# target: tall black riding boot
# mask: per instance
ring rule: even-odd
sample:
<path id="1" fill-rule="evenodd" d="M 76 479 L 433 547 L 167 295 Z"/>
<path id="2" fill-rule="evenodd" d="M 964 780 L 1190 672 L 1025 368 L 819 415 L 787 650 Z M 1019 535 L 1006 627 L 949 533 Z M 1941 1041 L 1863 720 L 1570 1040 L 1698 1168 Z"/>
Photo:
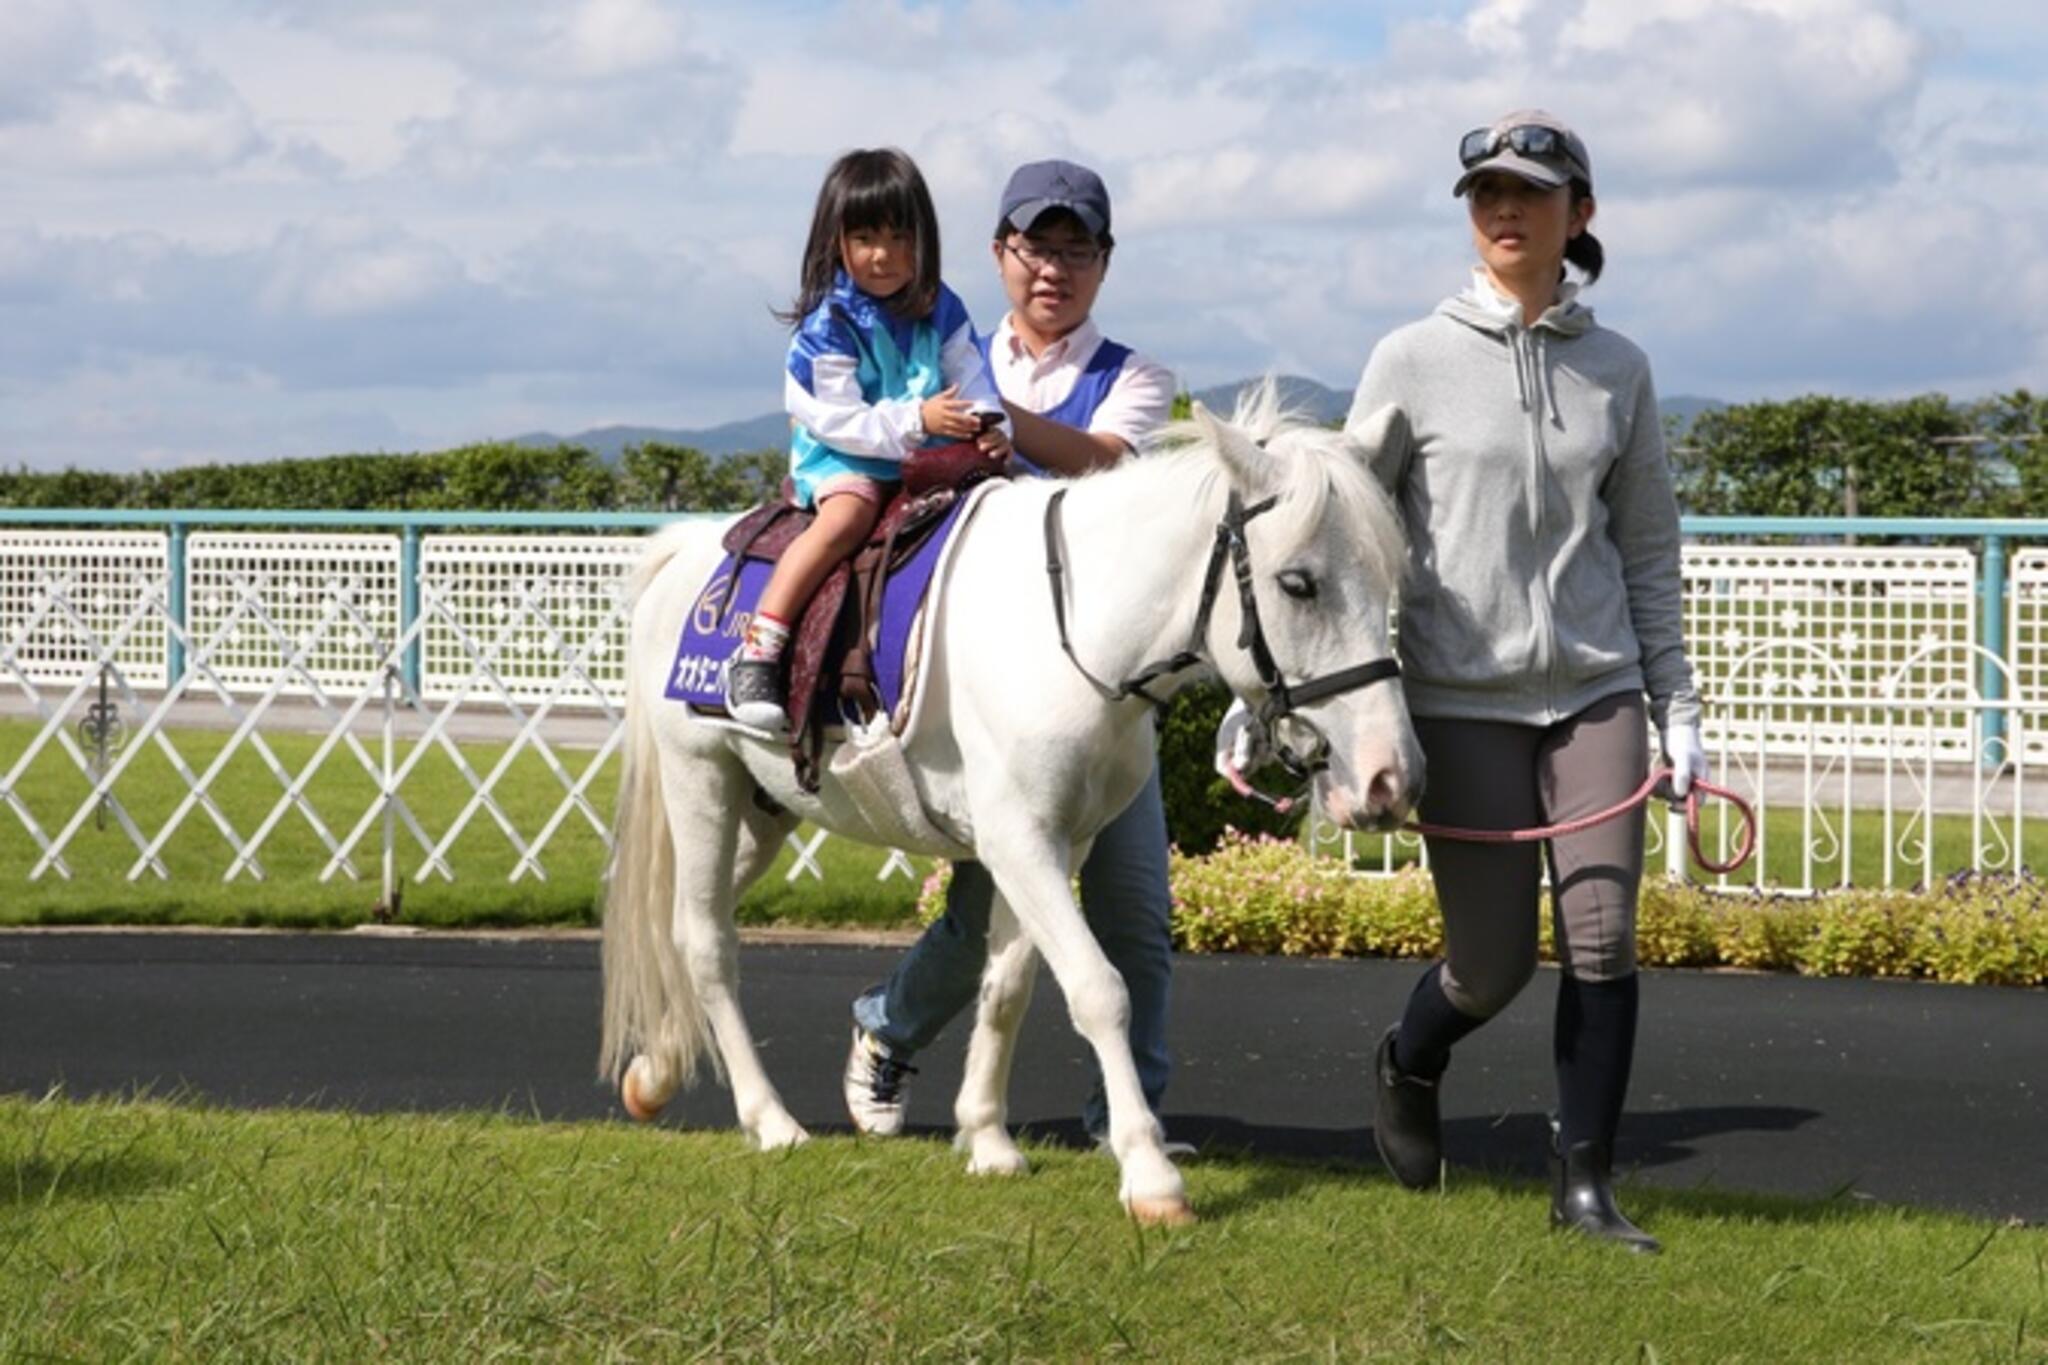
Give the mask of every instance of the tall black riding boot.
<path id="1" fill-rule="evenodd" d="M 1618 1208 L 1612 1188 L 1613 1146 L 1632 1065 L 1639 996 L 1636 976 L 1605 982 L 1581 982 L 1567 973 L 1561 979 L 1554 1038 L 1561 1116 L 1552 1134 L 1552 1225 L 1619 1243 L 1637 1252 L 1660 1252 L 1660 1243 L 1632 1223 Z"/>
<path id="2" fill-rule="evenodd" d="M 1441 1180 L 1442 1148 L 1438 1082 L 1448 1064 L 1451 1045 L 1484 1022 L 1462 1013 L 1450 1002 L 1441 985 L 1442 963 L 1437 963 L 1418 981 L 1399 1023 L 1384 1034 L 1374 1060 L 1374 1141 L 1382 1160 L 1400 1184 L 1411 1189 L 1434 1189 Z"/>
<path id="3" fill-rule="evenodd" d="M 1553 1192 L 1551 1226 L 1611 1241 L 1640 1253 L 1661 1253 L 1661 1243 L 1635 1225 L 1621 1212 L 1614 1198 L 1611 1173 L 1612 1152 L 1605 1143 L 1586 1140 L 1561 1151 L 1554 1146 L 1551 1155 Z"/>

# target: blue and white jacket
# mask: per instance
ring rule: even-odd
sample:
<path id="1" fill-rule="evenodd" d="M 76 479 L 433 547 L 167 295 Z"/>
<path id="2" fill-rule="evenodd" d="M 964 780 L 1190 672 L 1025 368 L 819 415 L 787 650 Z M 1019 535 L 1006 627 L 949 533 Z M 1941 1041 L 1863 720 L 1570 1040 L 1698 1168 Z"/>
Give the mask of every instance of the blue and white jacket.
<path id="1" fill-rule="evenodd" d="M 793 420 L 791 474 L 799 501 L 809 506 L 819 485 L 837 475 L 856 474 L 887 482 L 900 478 L 900 462 L 927 441 L 921 414 L 921 402 L 951 385 L 978 411 L 1004 412 L 963 303 L 942 283 L 932 314 L 912 322 L 893 315 L 884 303 L 858 288 L 842 269 L 827 296 L 799 323 L 790 344 L 785 385 L 786 408 Z"/>

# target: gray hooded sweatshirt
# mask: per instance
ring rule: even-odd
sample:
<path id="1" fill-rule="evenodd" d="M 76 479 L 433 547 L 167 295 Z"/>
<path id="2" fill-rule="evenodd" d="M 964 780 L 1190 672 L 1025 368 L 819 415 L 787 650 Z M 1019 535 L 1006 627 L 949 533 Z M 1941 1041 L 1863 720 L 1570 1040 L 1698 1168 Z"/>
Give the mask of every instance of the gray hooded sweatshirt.
<path id="1" fill-rule="evenodd" d="M 1617 691 L 1646 690 L 1657 724 L 1697 722 L 1700 707 L 1683 643 L 1678 516 L 1649 365 L 1636 345 L 1597 324 L 1570 287 L 1531 327 L 1483 282 L 1380 341 L 1365 368 L 1346 427 L 1356 432 L 1382 406 L 1395 403 L 1407 417 L 1372 465 L 1401 508 L 1412 549 L 1400 599 L 1399 646 L 1407 701 L 1415 715 L 1550 725 Z"/>

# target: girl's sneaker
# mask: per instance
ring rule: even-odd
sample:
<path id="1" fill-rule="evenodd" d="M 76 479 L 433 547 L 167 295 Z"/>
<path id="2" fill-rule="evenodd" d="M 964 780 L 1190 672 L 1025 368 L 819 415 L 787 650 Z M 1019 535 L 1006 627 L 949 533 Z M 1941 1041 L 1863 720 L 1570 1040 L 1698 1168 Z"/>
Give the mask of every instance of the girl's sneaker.
<path id="1" fill-rule="evenodd" d="M 785 730 L 788 724 L 779 672 L 779 662 L 772 660 L 749 660 L 735 658 L 728 665 L 725 684 L 725 703 L 730 716 L 739 723 L 753 728 L 775 732 Z"/>

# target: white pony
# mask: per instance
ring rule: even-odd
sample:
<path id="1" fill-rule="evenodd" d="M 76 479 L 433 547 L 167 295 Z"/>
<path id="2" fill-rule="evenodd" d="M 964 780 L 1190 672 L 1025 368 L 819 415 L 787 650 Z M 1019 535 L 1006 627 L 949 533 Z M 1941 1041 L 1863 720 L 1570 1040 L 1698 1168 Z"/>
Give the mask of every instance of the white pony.
<path id="1" fill-rule="evenodd" d="M 1154 761 L 1153 706 L 1116 684 L 1152 673 L 1156 696 L 1210 668 L 1256 710 L 1312 785 L 1324 815 L 1349 828 L 1387 828 L 1405 818 L 1420 790 L 1422 760 L 1389 654 L 1389 605 L 1405 552 L 1398 517 L 1352 438 L 1281 414 L 1270 383 L 1243 399 L 1229 424 L 1202 410 L 1169 432 L 1162 450 L 1072 482 L 1024 481 L 990 490 L 961 534 L 928 627 L 936 632 L 918 721 L 903 741 L 925 813 L 953 842 L 908 851 L 956 855 L 970 847 L 998 887 L 984 987 L 955 1118 L 974 1173 L 1019 1172 L 1025 1163 L 1005 1128 L 1010 1055 L 1041 953 L 1102 1068 L 1122 1203 L 1141 1222 L 1184 1222 L 1193 1212 L 1142 1093 L 1127 1039 L 1128 995 L 1075 904 L 1069 880 L 1095 834 L 1136 796 Z M 761 1066 L 738 1002 L 734 904 L 801 819 L 857 840 L 879 836 L 828 771 L 816 795 L 798 788 L 785 744 L 700 720 L 662 694 L 687 609 L 721 556 L 722 524 L 671 527 L 653 541 L 635 576 L 622 785 L 604 921 L 604 1077 L 619 1077 L 627 1110 L 648 1119 L 693 1075 L 708 1042 L 729 1079 L 740 1127 L 763 1150 L 806 1140 Z M 1389 408 L 1366 440 L 1380 439 L 1400 414 Z M 1040 571 L 1052 546 L 1064 572 Z"/>

